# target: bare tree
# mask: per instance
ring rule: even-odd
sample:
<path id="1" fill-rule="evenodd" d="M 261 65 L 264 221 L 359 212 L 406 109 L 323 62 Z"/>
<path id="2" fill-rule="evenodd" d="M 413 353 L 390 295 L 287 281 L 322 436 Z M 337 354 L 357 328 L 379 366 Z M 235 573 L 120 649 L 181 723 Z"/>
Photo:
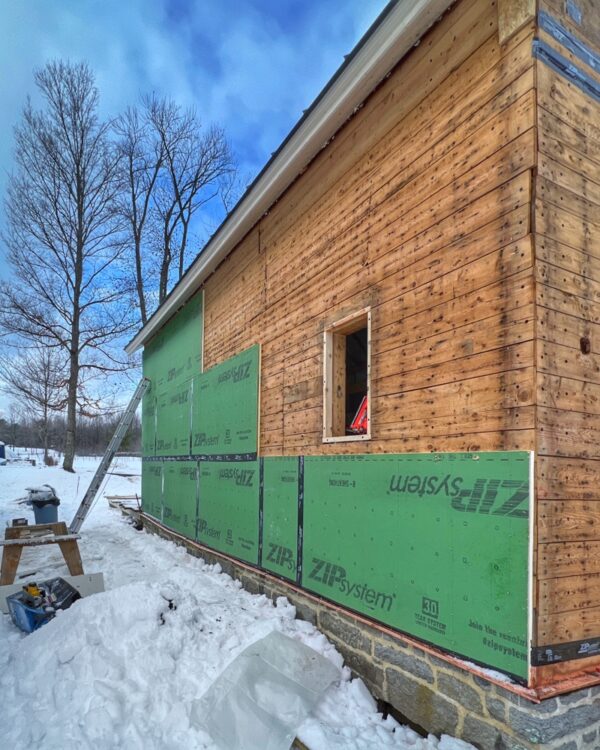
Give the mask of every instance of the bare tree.
<path id="1" fill-rule="evenodd" d="M 225 214 L 231 212 L 248 188 L 252 180 L 250 173 L 243 175 L 237 172 L 232 172 L 222 178 L 220 195 L 221 201 Z"/>
<path id="2" fill-rule="evenodd" d="M 119 158 L 119 209 L 126 222 L 128 233 L 133 246 L 135 273 L 135 287 L 143 326 L 147 321 L 146 287 L 148 278 L 148 270 L 144 263 L 144 243 L 147 225 L 151 215 L 153 195 L 157 180 L 164 163 L 164 150 L 161 141 L 154 136 L 145 112 L 140 112 L 136 107 L 130 107 L 114 122 Z"/>
<path id="3" fill-rule="evenodd" d="M 8 434 L 8 442 L 12 445 L 13 449 L 17 446 L 20 429 L 21 424 L 25 421 L 26 417 L 23 410 L 22 405 L 13 400 L 9 405 Z"/>
<path id="4" fill-rule="evenodd" d="M 113 352 L 111 343 L 131 328 L 131 306 L 124 298 L 125 288 L 119 264 L 123 251 L 122 220 L 115 208 L 114 197 L 118 160 L 109 139 L 109 125 L 99 121 L 97 114 L 98 96 L 93 74 L 86 64 L 72 64 L 59 61 L 50 63 L 35 73 L 35 82 L 45 102 L 45 108 L 37 112 L 29 99 L 24 109 L 21 123 L 16 129 L 16 169 L 10 178 L 6 201 L 7 229 L 3 236 L 14 277 L 0 287 L 0 323 L 9 334 L 50 347 L 64 353 L 68 368 L 67 391 L 67 419 L 63 468 L 72 472 L 76 440 L 76 417 L 83 384 L 91 373 L 109 373 L 127 366 Z"/>
<path id="5" fill-rule="evenodd" d="M 203 131 L 194 109 L 184 110 L 172 100 L 151 96 L 143 98 L 141 109 L 128 109 L 116 122 L 115 126 L 119 141 L 121 186 L 120 195 L 121 210 L 128 223 L 134 254 L 136 286 L 142 323 L 149 317 L 149 311 L 165 300 L 171 283 L 181 278 L 187 266 L 191 227 L 194 217 L 201 208 L 219 196 L 225 201 L 230 194 L 235 167 L 229 146 L 223 131 L 215 126 Z M 157 260 L 158 274 L 155 288 L 149 283 L 149 275 L 144 269 L 144 256 Z"/>
<path id="6" fill-rule="evenodd" d="M 38 345 L 34 345 L 31 349 L 22 351 L 18 356 L 0 358 L 0 388 L 14 398 L 26 412 L 30 412 L 38 424 L 44 453 L 44 462 L 48 463 L 49 433 L 50 414 L 64 410 L 67 400 L 68 369 L 58 350 Z"/>
<path id="7" fill-rule="evenodd" d="M 43 446 L 42 438 L 39 428 L 39 420 L 28 410 L 23 410 L 20 404 L 13 401 L 13 406 L 10 411 L 10 421 L 0 417 L 0 442 L 26 448 L 38 452 Z M 86 417 L 78 417 L 78 455 L 99 455 L 103 454 L 120 421 L 122 414 L 116 412 L 111 415 L 103 414 L 90 419 Z M 141 449 L 141 421 L 136 415 L 121 444 L 120 453 L 127 452 L 139 453 Z M 48 431 L 50 447 L 58 451 L 62 451 L 62 439 L 64 435 L 65 419 L 61 414 L 49 418 Z"/>

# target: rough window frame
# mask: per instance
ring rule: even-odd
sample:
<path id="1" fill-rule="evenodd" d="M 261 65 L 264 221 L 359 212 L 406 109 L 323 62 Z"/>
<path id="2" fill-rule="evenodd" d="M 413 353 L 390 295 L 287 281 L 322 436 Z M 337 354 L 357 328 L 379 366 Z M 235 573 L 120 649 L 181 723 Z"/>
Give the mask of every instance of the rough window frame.
<path id="1" fill-rule="evenodd" d="M 371 385 L 371 307 L 366 307 L 340 319 L 328 327 L 323 333 L 323 361 L 324 365 L 323 380 L 323 443 L 354 442 L 363 442 L 371 439 L 371 416 L 372 412 Z M 367 331 L 367 405 L 368 425 L 366 434 L 353 435 L 339 434 L 339 428 L 341 411 L 340 403 L 345 403 L 345 356 L 343 362 L 343 368 L 336 366 L 335 347 L 341 345 L 346 336 L 366 327 Z M 344 395 L 339 397 L 337 410 L 334 395 L 337 388 L 337 384 L 344 380 Z M 343 411 L 345 420 L 345 405 Z"/>

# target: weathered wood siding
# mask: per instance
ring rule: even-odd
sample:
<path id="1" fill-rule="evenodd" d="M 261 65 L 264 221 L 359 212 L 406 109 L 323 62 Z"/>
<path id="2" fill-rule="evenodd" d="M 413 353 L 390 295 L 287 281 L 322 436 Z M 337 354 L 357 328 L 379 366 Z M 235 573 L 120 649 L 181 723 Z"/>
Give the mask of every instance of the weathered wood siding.
<path id="1" fill-rule="evenodd" d="M 536 64 L 537 88 L 538 166 L 535 187 L 536 275 L 537 318 L 536 323 L 537 412 L 538 580 L 537 633 L 539 645 L 550 645 L 582 640 L 600 634 L 600 296 L 600 104 L 541 62 Z M 541 10 L 551 13 L 565 27 L 600 54 L 600 3 L 596 0 L 577 0 L 575 6 L 583 14 L 579 25 L 566 12 L 563 0 L 541 0 Z M 568 58 L 600 84 L 600 76 L 541 29 L 539 38 Z M 546 677 L 600 663 L 598 657 L 545 668 Z M 591 351 L 584 355 L 585 340 L 589 341 Z"/>
<path id="2" fill-rule="evenodd" d="M 500 47 L 496 3 L 486 0 L 461 0 L 404 60 L 205 284 L 205 367 L 209 367 L 254 343 L 262 344 L 262 374 L 260 438 L 262 455 L 361 452 L 396 452 L 534 449 L 535 437 L 534 263 L 531 212 L 533 173 L 536 158 L 534 66 L 532 56 L 533 22 Z M 322 332 L 330 323 L 367 305 L 372 307 L 372 441 L 324 445 L 322 441 Z"/>

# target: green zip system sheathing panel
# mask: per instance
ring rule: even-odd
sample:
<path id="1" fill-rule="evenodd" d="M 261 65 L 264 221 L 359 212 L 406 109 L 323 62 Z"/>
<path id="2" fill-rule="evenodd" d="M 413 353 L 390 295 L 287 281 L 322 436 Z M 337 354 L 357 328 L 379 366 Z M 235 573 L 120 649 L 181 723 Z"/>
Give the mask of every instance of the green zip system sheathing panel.
<path id="1" fill-rule="evenodd" d="M 195 379 L 192 413 L 192 454 L 212 456 L 239 456 L 244 455 L 255 458 L 258 450 L 258 387 L 260 372 L 260 347 L 256 345 L 221 364 L 211 368 Z"/>
<path id="2" fill-rule="evenodd" d="M 174 385 L 164 392 L 159 394 L 156 401 L 157 417 L 156 456 L 186 456 L 190 454 L 191 416 L 191 406 L 193 395 L 193 380 L 179 385 Z"/>
<path id="3" fill-rule="evenodd" d="M 259 523 L 259 468 L 258 461 L 246 462 L 220 462 L 207 461 L 200 462 L 199 477 L 199 494 L 198 539 L 201 543 L 255 565 L 258 561 Z"/>
<path id="4" fill-rule="evenodd" d="M 198 293 L 174 316 L 144 348 L 143 358 L 144 376 L 149 378 L 155 387 L 157 393 L 165 391 L 171 387 L 187 381 L 202 371 L 202 334 L 203 330 L 202 317 L 202 293 Z"/>
<path id="5" fill-rule="evenodd" d="M 157 519 L 162 520 L 162 480 L 163 469 L 162 462 L 155 461 L 151 462 L 144 461 L 142 464 L 142 503 L 143 511 Z"/>
<path id="6" fill-rule="evenodd" d="M 448 650 L 526 679 L 527 673 L 529 494 L 529 453 L 484 453 L 475 455 L 466 454 L 311 457 L 305 458 L 303 525 L 303 587 L 345 606 Z"/>
<path id="7" fill-rule="evenodd" d="M 189 538 L 194 539 L 196 534 L 197 504 L 198 500 L 197 495 L 198 485 L 197 481 L 198 467 L 196 461 L 171 461 L 164 463 L 163 473 L 164 477 L 162 507 L 163 505 L 163 522 L 171 528 Z"/>
<path id="8" fill-rule="evenodd" d="M 145 347 L 143 355 L 143 374 L 152 382 L 142 401 L 142 447 L 144 456 L 161 455 L 184 455 L 189 453 L 190 431 L 190 391 L 192 378 L 202 372 L 203 301 L 201 293 L 197 293 L 161 330 Z M 187 393 L 188 405 L 181 402 L 186 398 Z M 187 424 L 184 415 L 187 409 Z"/>
<path id="9" fill-rule="evenodd" d="M 262 567 L 270 571 L 295 582 L 297 577 L 298 520 L 299 458 L 274 457 L 264 459 L 263 478 L 263 509 L 262 538 L 263 542 L 262 555 Z"/>
<path id="10" fill-rule="evenodd" d="M 154 456 L 156 451 L 156 423 L 157 409 L 155 389 L 151 383 L 142 400 L 142 452 L 143 456 Z"/>

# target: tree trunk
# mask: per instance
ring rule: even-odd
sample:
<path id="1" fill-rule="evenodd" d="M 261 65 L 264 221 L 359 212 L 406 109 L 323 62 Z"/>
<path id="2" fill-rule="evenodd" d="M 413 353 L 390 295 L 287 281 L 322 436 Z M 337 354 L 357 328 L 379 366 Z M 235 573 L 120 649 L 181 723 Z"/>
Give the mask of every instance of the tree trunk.
<path id="1" fill-rule="evenodd" d="M 163 255 L 161 262 L 159 282 L 159 305 L 163 303 L 167 295 L 169 271 L 171 261 L 170 238 L 167 230 L 163 229 Z"/>
<path id="2" fill-rule="evenodd" d="M 47 466 L 48 464 L 48 411 L 47 406 L 44 406 L 43 412 L 42 431 L 44 454 L 44 465 Z"/>
<path id="3" fill-rule="evenodd" d="M 76 430 L 77 400 L 79 381 L 80 357 L 79 344 L 80 346 L 81 289 L 83 274 L 83 264 L 82 217 L 83 213 L 82 200 L 83 191 L 80 187 L 78 191 L 78 226 L 77 249 L 74 266 L 73 303 L 73 315 L 71 323 L 71 336 L 69 360 L 69 376 L 67 392 L 67 419 L 63 465 L 63 469 L 70 472 L 75 472 L 73 467 L 76 445 Z M 80 178 L 78 174 L 78 185 L 80 185 Z"/>
<path id="4" fill-rule="evenodd" d="M 70 371 L 68 384 L 67 407 L 67 417 L 63 469 L 70 472 L 74 471 L 73 465 L 74 461 L 76 441 L 77 392 L 78 378 L 78 359 L 77 354 L 71 354 Z"/>
<path id="5" fill-rule="evenodd" d="M 140 309 L 141 322 L 144 327 L 147 321 L 147 316 L 145 300 L 144 285 L 142 263 L 142 259 L 141 238 L 136 235 L 134 239 L 135 245 L 136 285 Z"/>
<path id="6" fill-rule="evenodd" d="M 179 250 L 179 280 L 181 279 L 184 273 L 185 252 L 187 244 L 187 238 L 189 221 L 182 218 L 181 221 L 183 228 L 182 237 Z"/>

